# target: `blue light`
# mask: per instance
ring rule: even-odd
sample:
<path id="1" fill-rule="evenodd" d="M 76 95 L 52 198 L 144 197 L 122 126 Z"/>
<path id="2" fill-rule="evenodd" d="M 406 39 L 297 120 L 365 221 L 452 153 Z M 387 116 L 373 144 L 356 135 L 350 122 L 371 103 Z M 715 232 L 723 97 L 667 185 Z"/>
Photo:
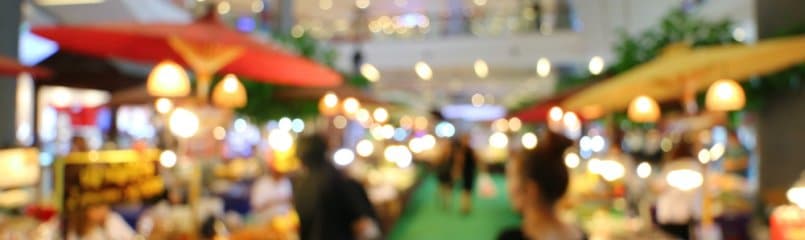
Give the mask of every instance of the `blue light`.
<path id="1" fill-rule="evenodd" d="M 454 136 L 455 132 L 455 128 L 451 123 L 447 122 L 439 122 L 435 127 L 435 132 L 438 137 L 447 138 Z"/>
<path id="2" fill-rule="evenodd" d="M 396 128 L 393 137 L 394 140 L 399 141 L 403 141 L 408 137 L 408 133 L 405 129 L 401 128 Z"/>
<path id="3" fill-rule="evenodd" d="M 54 161 L 54 157 L 52 154 L 45 152 L 41 152 L 39 155 L 39 159 L 40 165 L 46 167 L 51 165 Z"/>
<path id="4" fill-rule="evenodd" d="M 239 17 L 236 21 L 236 27 L 239 31 L 244 32 L 253 32 L 256 28 L 256 22 L 254 18 L 249 16 L 242 16 L 244 17 Z"/>
<path id="5" fill-rule="evenodd" d="M 291 130 L 294 132 L 299 133 L 303 132 L 305 128 L 305 124 L 303 120 L 299 119 L 295 119 L 292 121 L 292 125 Z"/>

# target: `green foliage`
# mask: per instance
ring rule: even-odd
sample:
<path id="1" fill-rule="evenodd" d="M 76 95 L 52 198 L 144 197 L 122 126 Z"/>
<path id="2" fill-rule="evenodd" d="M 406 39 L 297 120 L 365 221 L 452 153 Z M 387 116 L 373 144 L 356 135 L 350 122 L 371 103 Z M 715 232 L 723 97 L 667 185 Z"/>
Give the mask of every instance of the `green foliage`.
<path id="1" fill-rule="evenodd" d="M 610 76 L 625 72 L 637 66 L 647 62 L 660 55 L 667 46 L 677 43 L 686 43 L 692 47 L 707 46 L 734 43 L 731 32 L 732 22 L 728 20 L 714 21 L 709 21 L 697 18 L 679 9 L 675 9 L 665 15 L 657 25 L 635 35 L 631 35 L 620 29 L 620 40 L 614 45 L 615 58 L 612 64 L 601 75 Z M 557 86 L 557 91 L 560 92 L 576 86 L 588 83 L 595 79 L 585 72 L 580 74 L 566 74 L 561 77 Z"/>
<path id="2" fill-rule="evenodd" d="M 242 78 L 248 97 L 248 101 L 246 106 L 236 110 L 237 114 L 247 117 L 250 121 L 261 124 L 273 119 L 278 119 L 285 116 L 297 118 L 311 118 L 318 115 L 318 100 L 303 99 L 285 100 L 281 101 L 273 98 L 273 93 L 282 91 L 289 87 L 255 81 L 251 81 L 246 78 Z M 274 41 L 286 49 L 299 55 L 317 62 L 330 68 L 334 68 L 335 60 L 337 56 L 336 51 L 324 45 L 319 41 L 307 35 L 297 38 L 286 35 L 274 35 Z M 363 87 L 368 86 L 369 82 L 366 78 L 358 74 L 346 74 L 342 72 L 341 75 L 345 79 L 345 83 L 351 86 Z"/>

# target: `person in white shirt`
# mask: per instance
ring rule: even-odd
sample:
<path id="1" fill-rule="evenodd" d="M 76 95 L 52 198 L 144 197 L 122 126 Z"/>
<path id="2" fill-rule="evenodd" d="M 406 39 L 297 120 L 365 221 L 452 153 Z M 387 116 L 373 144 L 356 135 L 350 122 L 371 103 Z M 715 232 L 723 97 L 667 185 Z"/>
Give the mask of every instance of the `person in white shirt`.
<path id="1" fill-rule="evenodd" d="M 270 174 L 265 174 L 259 177 L 252 185 L 250 202 L 255 223 L 266 223 L 274 217 L 286 214 L 292 209 L 291 202 L 292 194 L 292 185 L 289 179 L 273 167 L 269 165 Z"/>

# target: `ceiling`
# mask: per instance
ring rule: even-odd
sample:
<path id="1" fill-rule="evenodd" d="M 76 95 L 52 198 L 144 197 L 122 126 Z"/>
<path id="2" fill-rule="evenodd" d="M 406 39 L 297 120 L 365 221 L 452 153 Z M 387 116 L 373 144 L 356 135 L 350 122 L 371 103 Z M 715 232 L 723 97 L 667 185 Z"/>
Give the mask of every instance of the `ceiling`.
<path id="1" fill-rule="evenodd" d="M 57 0 L 27 0 L 29 4 L 26 13 L 26 20 L 35 24 L 79 24 L 107 22 L 188 22 L 192 19 L 191 14 L 172 2 L 167 0 L 103 0 L 89 1 L 92 3 L 80 4 L 48 5 L 47 2 Z M 58 0 L 64 2 L 77 1 L 75 0 Z"/>

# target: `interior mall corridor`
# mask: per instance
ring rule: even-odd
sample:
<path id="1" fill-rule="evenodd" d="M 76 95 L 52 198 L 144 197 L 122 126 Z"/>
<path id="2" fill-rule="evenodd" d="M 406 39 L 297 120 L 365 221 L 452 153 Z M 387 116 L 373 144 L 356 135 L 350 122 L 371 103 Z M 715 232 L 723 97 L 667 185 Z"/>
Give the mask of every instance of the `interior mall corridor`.
<path id="1" fill-rule="evenodd" d="M 397 224 L 390 235 L 390 240 L 427 240 L 432 239 L 436 240 L 449 239 L 494 239 L 501 230 L 513 226 L 519 226 L 519 217 L 513 212 L 505 191 L 505 182 L 502 175 L 493 175 L 491 179 L 495 181 L 496 191 L 495 195 L 490 197 L 480 196 L 477 190 L 474 196 L 474 202 L 473 211 L 468 215 L 462 215 L 459 211 L 459 192 L 457 187 L 454 195 L 453 204 L 449 210 L 443 209 L 440 204 L 437 179 L 432 174 L 424 178 L 420 186 L 416 189 Z"/>

